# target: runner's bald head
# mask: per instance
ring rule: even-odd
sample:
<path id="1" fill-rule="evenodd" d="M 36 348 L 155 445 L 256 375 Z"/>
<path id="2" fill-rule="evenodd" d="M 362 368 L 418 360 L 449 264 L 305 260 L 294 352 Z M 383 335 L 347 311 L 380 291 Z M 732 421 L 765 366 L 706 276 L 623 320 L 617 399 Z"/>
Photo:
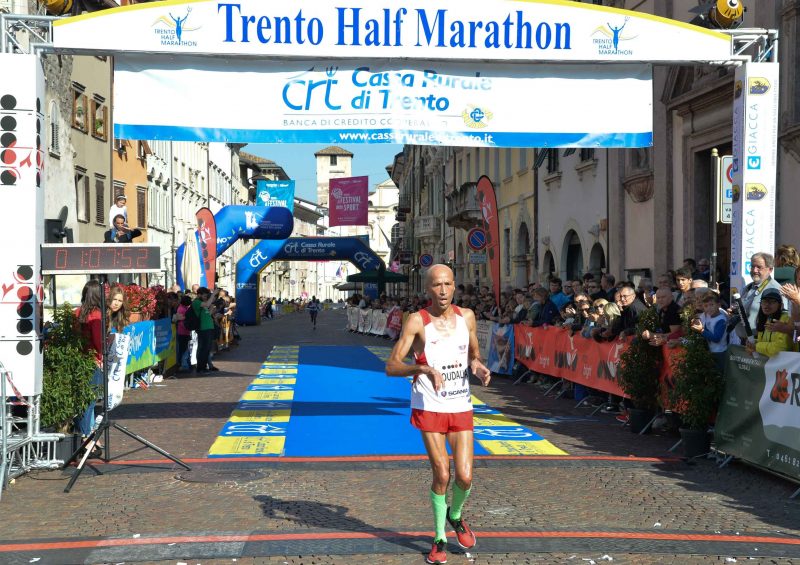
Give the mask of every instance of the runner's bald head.
<path id="1" fill-rule="evenodd" d="M 447 275 L 452 282 L 454 279 L 454 274 L 452 270 L 447 265 L 441 264 L 436 264 L 431 266 L 426 273 L 425 282 L 426 288 L 430 286 L 435 279 L 444 275 Z"/>

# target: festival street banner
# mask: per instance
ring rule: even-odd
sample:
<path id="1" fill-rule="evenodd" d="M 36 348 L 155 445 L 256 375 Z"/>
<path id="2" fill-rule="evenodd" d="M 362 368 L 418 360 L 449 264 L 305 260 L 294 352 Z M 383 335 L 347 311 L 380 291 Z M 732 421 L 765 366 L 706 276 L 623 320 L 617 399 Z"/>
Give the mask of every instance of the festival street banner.
<path id="1" fill-rule="evenodd" d="M 491 330 L 489 348 L 489 352 L 486 365 L 493 373 L 507 374 L 511 374 L 514 366 L 514 325 L 493 323 Z"/>
<path id="2" fill-rule="evenodd" d="M 800 480 L 800 354 L 782 352 L 770 358 L 759 355 L 751 355 L 741 346 L 731 346 L 726 375 L 725 392 L 719 408 L 715 425 L 716 446 L 720 451 L 743 459 L 751 463 Z"/>
<path id="3" fill-rule="evenodd" d="M 368 226 L 368 176 L 363 176 L 344 178 L 334 178 L 329 180 L 329 226 Z"/>
<path id="4" fill-rule="evenodd" d="M 487 147 L 639 147 L 652 146 L 652 68 L 638 63 L 593 65 L 526 65 L 449 62 L 371 61 L 304 61 L 224 60 L 214 57 L 189 56 L 166 60 L 140 55 L 121 55 L 115 59 L 114 133 L 118 138 L 264 143 L 379 143 Z M 144 104 L 136 93 L 145 91 L 160 104 Z M 586 104 L 586 91 L 595 93 L 592 104 Z M 251 113 L 250 108 L 270 108 L 268 112 Z M 520 108 L 541 108 L 541 112 L 526 112 Z M 231 104 L 220 104 L 225 100 L 236 100 Z"/>

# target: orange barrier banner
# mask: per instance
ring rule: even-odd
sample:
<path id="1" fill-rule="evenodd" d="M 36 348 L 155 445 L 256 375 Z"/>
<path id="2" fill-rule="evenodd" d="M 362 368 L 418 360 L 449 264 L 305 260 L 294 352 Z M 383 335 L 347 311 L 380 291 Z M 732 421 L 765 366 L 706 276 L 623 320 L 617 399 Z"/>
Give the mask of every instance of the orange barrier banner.
<path id="1" fill-rule="evenodd" d="M 620 356 L 627 344 L 621 341 L 601 342 L 584 338 L 579 334 L 571 335 L 568 330 L 557 328 L 534 328 L 523 325 L 515 325 L 515 358 L 533 371 L 568 380 L 598 390 L 620 396 L 625 396 L 615 379 Z"/>

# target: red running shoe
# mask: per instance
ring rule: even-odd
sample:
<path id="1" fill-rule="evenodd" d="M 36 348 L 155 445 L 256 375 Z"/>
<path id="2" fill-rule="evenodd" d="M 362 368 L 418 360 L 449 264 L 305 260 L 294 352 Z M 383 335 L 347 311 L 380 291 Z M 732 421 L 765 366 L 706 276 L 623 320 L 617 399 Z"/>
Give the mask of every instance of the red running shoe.
<path id="1" fill-rule="evenodd" d="M 616 419 L 616 420 L 624 424 L 627 424 L 629 420 L 629 413 L 627 410 L 622 412 L 614 418 Z"/>
<path id="2" fill-rule="evenodd" d="M 446 516 L 449 524 L 454 529 L 459 546 L 465 549 L 472 549 L 476 544 L 476 537 L 474 533 L 463 519 L 454 520 L 450 518 L 449 507 L 448 507 Z"/>
<path id="3" fill-rule="evenodd" d="M 445 551 L 446 541 L 436 541 L 433 545 L 431 550 L 429 554 L 426 558 L 426 562 L 430 564 L 435 564 L 442 565 L 447 563 L 447 556 Z"/>

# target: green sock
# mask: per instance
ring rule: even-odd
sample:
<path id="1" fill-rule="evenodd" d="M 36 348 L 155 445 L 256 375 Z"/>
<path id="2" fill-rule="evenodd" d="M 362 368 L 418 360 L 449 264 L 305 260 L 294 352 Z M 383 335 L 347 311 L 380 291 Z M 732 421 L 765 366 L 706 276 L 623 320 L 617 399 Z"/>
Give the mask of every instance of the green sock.
<path id="1" fill-rule="evenodd" d="M 465 491 L 455 482 L 453 484 L 453 489 L 452 504 L 450 508 L 450 518 L 453 520 L 457 520 L 461 518 L 462 508 L 471 491 L 471 487 Z"/>
<path id="2" fill-rule="evenodd" d="M 439 495 L 431 490 L 430 493 L 430 497 L 434 512 L 435 530 L 435 535 L 434 542 L 441 541 L 446 541 L 446 537 L 445 528 L 447 508 L 446 499 L 446 495 Z"/>

